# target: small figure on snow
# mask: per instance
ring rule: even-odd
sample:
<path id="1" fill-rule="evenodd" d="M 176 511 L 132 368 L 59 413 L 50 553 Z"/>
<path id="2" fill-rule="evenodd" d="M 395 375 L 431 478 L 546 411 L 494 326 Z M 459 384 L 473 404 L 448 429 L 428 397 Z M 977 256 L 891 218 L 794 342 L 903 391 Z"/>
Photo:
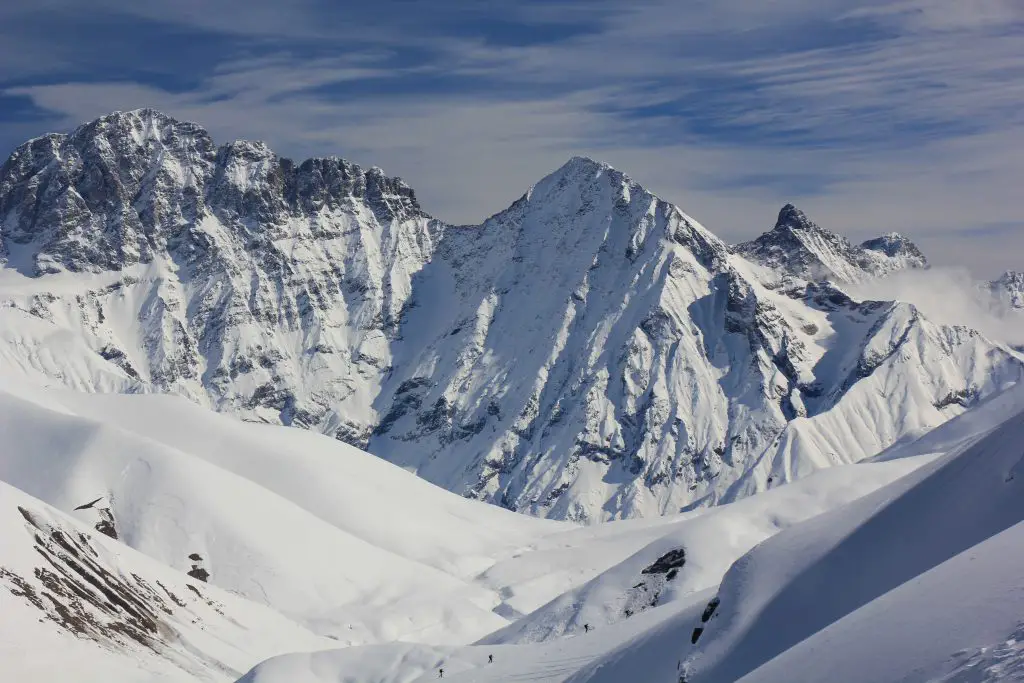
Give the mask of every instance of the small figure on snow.
<path id="1" fill-rule="evenodd" d="M 440 668 L 439 671 L 439 678 L 443 678 L 443 674 L 444 672 L 443 668 Z"/>
<path id="2" fill-rule="evenodd" d="M 590 627 L 588 623 L 585 623 L 584 626 L 585 633 L 589 633 Z"/>
<path id="3" fill-rule="evenodd" d="M 488 663 L 491 664 L 493 663 L 493 654 L 489 654 L 488 657 Z"/>

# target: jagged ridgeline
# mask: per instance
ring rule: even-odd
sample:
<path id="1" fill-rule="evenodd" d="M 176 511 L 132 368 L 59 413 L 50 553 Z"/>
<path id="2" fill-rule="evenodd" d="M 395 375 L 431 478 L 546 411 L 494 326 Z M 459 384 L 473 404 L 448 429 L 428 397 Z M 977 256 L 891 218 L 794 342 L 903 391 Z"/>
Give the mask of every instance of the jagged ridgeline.
<path id="1" fill-rule="evenodd" d="M 895 233 L 856 246 L 814 224 L 795 207 L 785 206 L 773 231 L 732 249 L 696 221 L 607 165 L 576 157 L 480 226 L 452 226 L 427 216 L 403 181 L 334 157 L 294 163 L 256 142 L 215 145 L 207 131 L 148 109 L 105 116 L 66 135 L 48 135 L 18 147 L 0 171 L 4 325 L 0 356 L 4 366 L 83 390 L 173 392 L 244 418 L 316 430 L 369 450 L 453 491 L 532 514 L 589 521 L 661 513 L 734 499 L 827 466 L 873 455 L 908 433 L 937 425 L 1022 374 L 1018 352 L 968 329 L 933 324 L 909 303 L 852 301 L 843 284 L 927 263 L 918 248 Z"/>

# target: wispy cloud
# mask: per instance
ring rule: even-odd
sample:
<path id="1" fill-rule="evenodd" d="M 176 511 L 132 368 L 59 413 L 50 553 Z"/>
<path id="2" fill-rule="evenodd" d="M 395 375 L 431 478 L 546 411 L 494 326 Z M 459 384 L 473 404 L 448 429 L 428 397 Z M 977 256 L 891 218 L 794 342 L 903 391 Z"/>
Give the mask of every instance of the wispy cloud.
<path id="1" fill-rule="evenodd" d="M 923 271 L 906 271 L 850 288 L 850 294 L 859 299 L 868 300 L 898 300 L 911 303 L 918 307 L 928 320 L 938 324 L 965 325 L 979 331 L 991 339 L 1015 345 L 1024 344 L 1024 313 L 1008 307 L 989 290 L 986 282 L 980 281 L 964 268 L 940 268 Z"/>
<path id="2" fill-rule="evenodd" d="M 1005 264 L 1010 236 L 979 232 L 989 225 L 1024 225 L 1024 160 L 1017 152 L 1024 142 L 1024 8 L 1015 0 L 868 0 L 729 0 L 555 1 L 410 3 L 399 0 L 341 8 L 350 3 L 199 0 L 169 3 L 98 0 L 93 10 L 134 23 L 136 44 L 125 54 L 117 43 L 101 54 L 87 33 L 73 35 L 43 69 L 14 70 L 0 102 L 30 102 L 47 126 L 68 127 L 113 109 L 155 106 L 209 127 L 217 138 L 256 137 L 288 155 L 339 154 L 401 174 L 415 186 L 428 209 L 449 220 L 473 221 L 499 209 L 571 154 L 588 153 L 618 165 L 728 238 L 741 239 L 769 226 L 780 202 L 803 203 L 818 222 L 858 237 L 894 229 L 910 233 L 940 262 L 962 262 L 979 271 Z M 33 10 L 0 8 L 0 26 L 20 27 L 16 39 L 29 52 L 45 43 L 30 30 L 44 17 L 67 20 L 82 13 L 70 0 L 42 0 Z M 72 67 L 76 52 L 91 55 L 85 73 Z M 141 49 L 148 34 L 161 36 L 149 57 Z M 965 250 L 971 234 L 993 246 Z M 0 65 L 19 63 L 0 46 Z"/>

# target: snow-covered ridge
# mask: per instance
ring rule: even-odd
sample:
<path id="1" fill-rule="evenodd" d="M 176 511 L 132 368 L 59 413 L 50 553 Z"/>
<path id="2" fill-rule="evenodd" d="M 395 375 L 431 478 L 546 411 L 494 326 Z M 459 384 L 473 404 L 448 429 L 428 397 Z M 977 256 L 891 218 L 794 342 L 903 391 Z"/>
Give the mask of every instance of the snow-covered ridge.
<path id="1" fill-rule="evenodd" d="M 854 247 L 787 206 L 774 231 L 733 251 L 700 223 L 609 166 L 578 156 L 539 182 L 512 206 L 477 226 L 450 226 L 425 215 L 404 182 L 333 157 L 292 163 L 260 143 L 237 142 L 217 147 L 202 128 L 147 110 L 108 115 L 69 134 L 41 137 L 20 147 L 0 170 L 0 366 L 46 381 L 87 391 L 168 392 L 249 420 L 305 427 L 367 449 L 451 491 L 540 516 L 587 521 L 660 514 L 730 500 L 801 477 L 814 469 L 872 456 L 898 440 L 941 423 L 1024 373 L 1019 354 L 966 328 L 934 325 L 907 303 L 852 301 L 840 282 L 925 264 L 913 244 L 893 234 Z"/>

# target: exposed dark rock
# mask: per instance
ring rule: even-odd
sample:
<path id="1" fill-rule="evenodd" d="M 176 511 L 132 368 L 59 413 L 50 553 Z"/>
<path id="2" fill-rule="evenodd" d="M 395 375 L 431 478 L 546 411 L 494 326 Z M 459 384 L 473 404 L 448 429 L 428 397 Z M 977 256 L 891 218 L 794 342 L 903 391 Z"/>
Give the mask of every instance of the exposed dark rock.
<path id="1" fill-rule="evenodd" d="M 116 526 L 112 511 L 108 508 L 100 508 L 98 511 L 101 519 L 96 523 L 94 528 L 99 532 L 115 540 L 119 538 L 116 530 Z"/>
<path id="2" fill-rule="evenodd" d="M 978 389 L 969 387 L 961 390 L 952 392 L 934 403 L 934 407 L 939 410 L 954 405 L 958 405 L 964 408 L 969 408 L 977 402 L 978 398 Z"/>
<path id="3" fill-rule="evenodd" d="M 701 621 L 704 623 L 708 622 L 714 614 L 720 604 L 720 598 L 717 596 L 711 599 L 702 614 Z"/>
<path id="4" fill-rule="evenodd" d="M 651 574 L 655 573 L 662 574 L 666 574 L 673 570 L 677 570 L 685 565 L 686 559 L 686 553 L 684 548 L 679 548 L 670 551 L 656 560 L 654 563 L 642 570 L 642 574 Z"/>
<path id="5" fill-rule="evenodd" d="M 47 618 L 77 636 L 101 642 L 126 638 L 148 647 L 155 647 L 156 637 L 162 627 L 159 612 L 166 612 L 152 588 L 138 576 L 124 577 L 111 572 L 99 562 L 97 553 L 85 535 L 73 535 L 43 523 L 27 509 L 19 507 L 19 512 L 34 531 L 35 550 L 47 565 L 35 568 L 34 577 L 43 588 L 33 588 L 24 577 L 20 577 L 0 568 L 0 578 L 11 584 L 10 592 L 36 606 Z"/>
<path id="6" fill-rule="evenodd" d="M 210 575 L 208 571 L 201 567 L 197 565 L 193 565 L 191 569 L 187 574 L 192 577 L 203 582 L 207 582 Z"/>

